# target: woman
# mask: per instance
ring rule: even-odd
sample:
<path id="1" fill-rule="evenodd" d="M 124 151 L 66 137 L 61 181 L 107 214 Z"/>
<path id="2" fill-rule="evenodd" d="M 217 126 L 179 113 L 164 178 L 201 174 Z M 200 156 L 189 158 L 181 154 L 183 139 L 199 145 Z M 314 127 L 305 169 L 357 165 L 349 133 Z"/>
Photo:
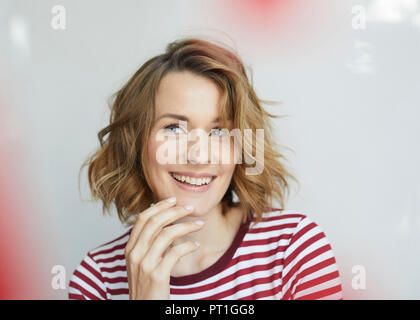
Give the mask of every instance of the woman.
<path id="1" fill-rule="evenodd" d="M 132 227 L 124 235 L 89 251 L 74 272 L 69 284 L 69 299 L 342 299 L 342 289 L 337 265 L 329 242 L 319 226 L 303 213 L 270 207 L 275 199 L 284 207 L 285 194 L 289 189 L 289 179 L 296 180 L 278 160 L 284 156 L 276 150 L 269 117 L 275 117 L 263 109 L 248 79 L 242 62 L 235 53 L 222 45 L 199 39 L 183 39 L 169 44 L 165 53 L 148 60 L 117 93 L 112 106 L 110 124 L 99 133 L 100 149 L 82 165 L 88 165 L 89 184 L 94 198 L 102 201 L 104 213 L 114 203 L 121 221 Z M 200 139 L 189 139 L 198 132 Z"/>

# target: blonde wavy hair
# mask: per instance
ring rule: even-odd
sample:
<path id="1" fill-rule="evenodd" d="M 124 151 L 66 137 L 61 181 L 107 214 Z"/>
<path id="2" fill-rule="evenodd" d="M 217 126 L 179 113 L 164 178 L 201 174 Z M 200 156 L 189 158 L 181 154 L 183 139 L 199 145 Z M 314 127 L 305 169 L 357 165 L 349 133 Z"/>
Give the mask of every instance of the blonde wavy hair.
<path id="1" fill-rule="evenodd" d="M 231 182 L 222 200 L 222 215 L 226 214 L 230 208 L 240 206 L 244 213 L 243 222 L 249 222 L 255 212 L 257 222 L 261 220 L 263 213 L 271 209 L 272 201 L 277 198 L 283 210 L 286 197 L 290 192 L 289 179 L 299 182 L 285 167 L 280 160 L 285 159 L 284 155 L 277 150 L 279 146 L 275 141 L 270 118 L 281 118 L 268 112 L 260 104 L 274 102 L 259 99 L 248 79 L 243 63 L 233 49 L 223 44 L 196 38 L 183 38 L 168 44 L 165 52 L 146 61 L 112 97 L 110 119 L 110 123 L 97 134 L 101 146 L 83 162 L 79 172 L 79 193 L 80 191 L 80 173 L 84 167 L 88 165 L 88 177 L 89 187 L 94 201 L 101 200 L 103 215 L 110 212 L 111 203 L 115 204 L 120 221 L 128 226 L 133 224 L 135 215 L 149 208 L 154 199 L 147 167 L 147 144 L 154 121 L 155 109 L 155 97 L 160 80 L 169 72 L 186 71 L 208 78 L 222 89 L 221 121 L 225 128 L 228 120 L 233 121 L 233 127 L 241 130 L 252 129 L 252 149 L 254 153 L 256 140 L 255 135 L 256 129 L 264 129 L 264 167 L 262 173 L 255 175 L 247 175 L 245 169 L 248 165 L 244 163 L 236 164 Z M 237 196 L 240 202 L 233 202 L 233 191 Z"/>

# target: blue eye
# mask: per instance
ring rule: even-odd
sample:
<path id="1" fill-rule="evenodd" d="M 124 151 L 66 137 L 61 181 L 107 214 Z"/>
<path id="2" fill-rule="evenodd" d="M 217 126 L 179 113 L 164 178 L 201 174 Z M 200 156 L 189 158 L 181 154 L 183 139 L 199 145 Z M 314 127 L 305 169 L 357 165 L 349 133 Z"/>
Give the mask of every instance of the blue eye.
<path id="1" fill-rule="evenodd" d="M 179 126 L 175 124 L 172 124 L 167 126 L 163 129 L 168 130 L 176 134 L 183 133 L 181 132 L 176 132 L 171 129 L 179 129 L 183 131 Z"/>
<path id="2" fill-rule="evenodd" d="M 164 129 L 176 134 L 180 134 L 185 133 L 183 129 L 176 124 L 171 124 L 167 126 Z M 212 129 L 210 134 L 214 136 L 223 136 L 224 132 L 219 128 L 217 127 Z M 175 131 L 177 130 L 182 130 L 180 131 Z"/>
<path id="3" fill-rule="evenodd" d="M 213 134 L 215 132 L 217 133 L 214 135 L 218 136 L 222 136 L 223 134 L 223 132 L 220 128 L 216 127 L 218 128 L 214 128 L 211 130 L 211 134 Z"/>

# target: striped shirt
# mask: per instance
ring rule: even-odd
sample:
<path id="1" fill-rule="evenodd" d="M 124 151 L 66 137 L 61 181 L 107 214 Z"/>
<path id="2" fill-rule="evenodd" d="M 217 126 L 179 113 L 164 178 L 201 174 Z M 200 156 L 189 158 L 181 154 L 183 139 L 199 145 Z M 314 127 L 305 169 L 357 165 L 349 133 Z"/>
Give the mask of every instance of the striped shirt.
<path id="1" fill-rule="evenodd" d="M 270 212 L 265 212 L 261 221 L 255 224 L 255 215 L 250 222 L 241 224 L 230 246 L 216 262 L 202 271 L 197 273 L 178 277 L 170 276 L 170 299 L 200 300 L 205 299 L 217 300 L 222 299 L 237 300 L 241 299 L 252 300 L 260 299 L 283 300 L 343 299 L 341 280 L 333 251 L 322 229 L 306 215 L 295 211 L 274 209 Z M 89 251 L 73 273 L 69 283 L 69 299 L 128 299 L 129 295 L 124 250 L 132 229 L 116 239 Z"/>

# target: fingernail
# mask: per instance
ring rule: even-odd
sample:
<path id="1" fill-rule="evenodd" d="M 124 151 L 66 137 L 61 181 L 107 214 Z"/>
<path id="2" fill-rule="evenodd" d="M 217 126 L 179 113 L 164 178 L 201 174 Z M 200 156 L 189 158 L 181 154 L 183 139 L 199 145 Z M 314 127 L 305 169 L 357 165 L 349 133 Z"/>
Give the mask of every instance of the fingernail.
<path id="1" fill-rule="evenodd" d="M 176 198 L 174 197 L 170 197 L 172 198 L 168 198 L 167 201 L 167 202 L 171 203 L 175 203 L 176 202 Z"/>
<path id="2" fill-rule="evenodd" d="M 194 222 L 198 225 L 203 225 L 204 223 L 204 221 L 200 220 L 195 220 Z"/>
<path id="3" fill-rule="evenodd" d="M 189 211 L 191 211 L 195 208 L 191 205 L 185 205 L 185 209 Z"/>

